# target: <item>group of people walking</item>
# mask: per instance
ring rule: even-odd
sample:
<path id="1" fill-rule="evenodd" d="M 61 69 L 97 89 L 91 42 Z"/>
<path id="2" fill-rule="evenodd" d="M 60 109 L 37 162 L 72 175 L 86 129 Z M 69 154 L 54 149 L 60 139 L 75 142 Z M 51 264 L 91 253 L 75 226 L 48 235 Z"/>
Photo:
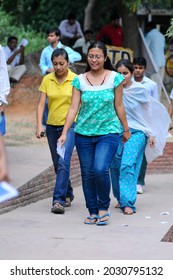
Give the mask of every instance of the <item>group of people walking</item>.
<path id="1" fill-rule="evenodd" d="M 118 199 L 118 205 L 124 214 L 132 214 L 136 211 L 135 204 L 137 193 L 138 177 L 145 152 L 148 161 L 162 154 L 170 121 L 168 111 L 161 103 L 151 96 L 143 84 L 132 79 L 134 72 L 134 64 L 128 60 L 121 60 L 113 67 L 107 53 L 107 49 L 103 42 L 98 41 L 91 44 L 88 49 L 86 71 L 78 76 L 69 69 L 69 57 L 67 51 L 63 48 L 55 49 L 52 54 L 51 59 L 54 71 L 44 76 L 39 88 L 40 94 L 37 110 L 37 126 L 36 137 L 40 138 L 43 131 L 42 121 L 46 100 L 48 100 L 48 117 L 46 127 L 46 134 L 56 174 L 56 178 L 51 211 L 58 214 L 63 214 L 74 198 L 73 190 L 70 179 L 70 162 L 74 146 L 76 146 L 81 169 L 82 185 L 85 201 L 89 214 L 84 220 L 85 224 L 104 225 L 108 223 L 111 214 L 109 210 L 111 185 L 112 184 L 114 196 Z M 164 120 L 163 126 L 155 126 L 153 119 L 159 118 L 157 110 Z M 65 147 L 65 156 L 57 154 L 57 142 L 61 148 Z"/>

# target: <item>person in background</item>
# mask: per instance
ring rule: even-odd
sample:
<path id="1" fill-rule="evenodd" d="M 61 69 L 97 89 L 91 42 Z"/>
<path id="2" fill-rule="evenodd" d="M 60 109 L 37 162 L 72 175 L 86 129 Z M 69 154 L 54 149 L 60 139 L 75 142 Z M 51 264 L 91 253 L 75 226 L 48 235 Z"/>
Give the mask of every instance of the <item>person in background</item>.
<path id="1" fill-rule="evenodd" d="M 93 30 L 89 29 L 86 29 L 84 32 L 84 37 L 81 38 L 77 40 L 73 46 L 73 49 L 77 51 L 81 54 L 82 58 L 82 62 L 86 62 L 87 60 L 87 56 L 88 48 L 90 45 L 92 41 L 93 37 Z"/>
<path id="2" fill-rule="evenodd" d="M 152 56 L 153 59 L 156 65 L 158 72 L 151 75 L 151 79 L 157 83 L 158 85 L 159 100 L 161 98 L 162 88 L 162 84 L 164 79 L 165 63 L 165 45 L 166 47 L 165 40 L 165 36 L 157 29 L 156 28 L 156 24 L 152 21 L 148 21 L 145 27 L 146 38 L 145 36 L 146 42 L 151 52 Z"/>
<path id="3" fill-rule="evenodd" d="M 7 41 L 7 46 L 4 47 L 4 50 L 7 64 L 10 81 L 11 83 L 15 83 L 18 82 L 25 73 L 27 69 L 24 63 L 24 52 L 25 48 L 22 44 L 20 47 L 17 47 L 18 40 L 17 37 L 13 36 L 10 36 Z"/>
<path id="4" fill-rule="evenodd" d="M 9 177 L 7 165 L 7 159 L 4 142 L 2 135 L 4 135 L 4 125 L 2 125 L 2 122 L 5 121 L 4 109 L 4 104 L 8 104 L 6 98 L 8 95 L 10 91 L 10 87 L 8 73 L 5 55 L 4 51 L 2 46 L 0 44 L 0 182 L 4 181 L 8 182 L 9 181 Z"/>
<path id="5" fill-rule="evenodd" d="M 5 54 L 2 46 L 0 44 L 0 131 L 1 135 L 4 135 L 6 132 L 6 128 L 5 111 L 5 105 L 7 105 L 8 104 L 7 99 L 7 97 L 10 91 L 10 86 L 8 73 L 6 61 Z"/>
<path id="6" fill-rule="evenodd" d="M 52 63 L 51 58 L 53 51 L 57 48 L 63 48 L 67 51 L 69 59 L 70 64 L 72 64 L 77 61 L 81 61 L 82 58 L 80 54 L 71 48 L 67 46 L 62 44 L 60 40 L 61 34 L 61 33 L 60 29 L 56 28 L 52 27 L 54 28 L 49 28 L 46 33 L 47 34 L 47 38 L 49 45 L 42 50 L 40 58 L 40 62 L 39 65 L 43 76 L 44 75 L 48 74 L 54 71 L 54 68 Z"/>
<path id="7" fill-rule="evenodd" d="M 127 117 L 127 121 L 131 132 L 131 137 L 125 144 L 119 143 L 118 152 L 112 161 L 110 170 L 111 174 L 113 193 L 117 199 L 120 207 L 124 214 L 130 215 L 136 212 L 136 208 L 135 204 L 137 196 L 136 187 L 144 151 L 146 155 L 147 161 L 150 162 L 162 154 L 166 143 L 166 138 L 170 120 L 166 107 L 149 95 L 145 87 L 140 83 L 132 80 L 134 68 L 132 62 L 126 59 L 122 59 L 117 62 L 116 67 L 116 71 L 124 76 L 125 80 L 123 83 L 123 101 Z M 161 114 L 162 118 L 158 120 L 158 119 Z"/>
<path id="8" fill-rule="evenodd" d="M 64 157 L 58 155 L 57 150 L 57 140 L 61 135 L 64 125 L 69 107 L 71 103 L 72 91 L 72 81 L 76 75 L 68 68 L 69 64 L 69 60 L 67 50 L 60 48 L 56 48 L 53 52 L 51 58 L 54 70 L 54 71 L 45 76 L 44 77 L 39 88 L 40 96 L 37 108 L 36 117 L 37 115 L 37 124 L 36 137 L 40 139 L 43 131 L 42 124 L 42 120 L 46 99 L 48 100 L 48 117 L 46 127 L 46 133 L 54 167 L 56 174 L 56 179 L 54 191 L 51 212 L 57 214 L 62 214 L 66 211 L 64 207 L 70 206 L 72 201 L 74 197 L 70 179 L 70 163 L 75 141 L 74 127 L 75 123 L 72 124 L 67 136 L 67 140 L 65 146 L 65 153 Z"/>
<path id="9" fill-rule="evenodd" d="M 40 62 L 39 65 L 43 76 L 44 75 L 54 72 L 54 69 L 53 64 L 51 58 L 52 54 L 55 49 L 64 48 L 68 54 L 70 64 L 72 64 L 76 61 L 81 61 L 82 57 L 81 57 L 80 53 L 79 53 L 75 51 L 71 48 L 62 44 L 60 40 L 61 33 L 59 29 L 54 27 L 48 29 L 46 35 L 47 33 L 47 39 L 49 43 L 49 45 L 42 50 L 40 58 Z M 48 113 L 48 101 L 46 101 L 45 109 L 44 111 L 43 118 L 43 122 L 42 123 L 44 128 L 46 125 Z"/>
<path id="10" fill-rule="evenodd" d="M 171 102 L 169 106 L 168 111 L 171 119 L 172 121 L 173 113 L 173 87 L 170 94 L 170 98 Z M 172 124 L 170 127 L 170 130 L 172 130 L 173 128 Z"/>
<path id="11" fill-rule="evenodd" d="M 109 209 L 110 201 L 110 179 L 109 170 L 110 164 L 116 152 L 119 142 L 122 141 L 121 133 L 122 131 L 121 122 L 124 128 L 123 137 L 123 141 L 128 141 L 130 134 L 126 119 L 126 116 L 122 99 L 122 86 L 123 76 L 114 71 L 107 53 L 106 46 L 101 42 L 95 42 L 88 47 L 87 62 L 87 67 L 85 73 L 78 76 L 72 81 L 73 87 L 72 102 L 70 107 L 68 113 L 61 137 L 57 140 L 63 145 L 66 144 L 68 132 L 77 114 L 78 114 L 75 130 L 76 134 L 75 138 L 81 169 L 83 191 L 89 215 L 84 221 L 85 224 L 102 226 L 108 223 L 110 215 Z"/>
<path id="12" fill-rule="evenodd" d="M 83 37 L 83 33 L 79 21 L 77 21 L 76 16 L 74 13 L 69 13 L 67 19 L 62 20 L 60 23 L 59 28 L 61 32 L 61 39 L 63 43 L 63 44 L 67 45 L 71 47 L 73 46 L 76 40 L 82 37 Z"/>
<path id="13" fill-rule="evenodd" d="M 103 41 L 105 44 L 114 46 L 118 47 L 122 47 L 123 45 L 123 29 L 121 25 L 120 24 L 120 16 L 117 14 L 112 14 L 110 17 L 110 23 L 102 27 L 96 36 L 96 40 L 101 41 Z"/>
<path id="14" fill-rule="evenodd" d="M 139 82 L 147 89 L 148 94 L 154 98 L 159 101 L 158 86 L 156 82 L 145 76 L 146 66 L 147 68 L 147 62 L 145 58 L 143 57 L 135 57 L 133 61 L 134 73 L 132 80 Z M 143 188 L 145 185 L 145 179 L 147 167 L 147 163 L 145 155 L 145 152 L 144 154 L 140 170 L 137 183 L 137 192 L 138 194 L 142 194 L 143 192 Z"/>

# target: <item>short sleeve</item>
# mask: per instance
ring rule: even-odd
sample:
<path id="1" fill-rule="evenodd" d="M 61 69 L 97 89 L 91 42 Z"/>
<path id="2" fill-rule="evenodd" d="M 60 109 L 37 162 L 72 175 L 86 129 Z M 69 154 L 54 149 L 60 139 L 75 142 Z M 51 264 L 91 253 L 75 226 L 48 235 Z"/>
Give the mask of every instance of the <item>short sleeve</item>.
<path id="1" fill-rule="evenodd" d="M 114 79 L 114 86 L 117 87 L 124 79 L 124 78 L 120 73 L 116 73 L 116 75 Z"/>
<path id="2" fill-rule="evenodd" d="M 72 87 L 73 86 L 78 90 L 80 90 L 80 82 L 78 76 L 77 76 L 73 79 L 72 83 Z"/>

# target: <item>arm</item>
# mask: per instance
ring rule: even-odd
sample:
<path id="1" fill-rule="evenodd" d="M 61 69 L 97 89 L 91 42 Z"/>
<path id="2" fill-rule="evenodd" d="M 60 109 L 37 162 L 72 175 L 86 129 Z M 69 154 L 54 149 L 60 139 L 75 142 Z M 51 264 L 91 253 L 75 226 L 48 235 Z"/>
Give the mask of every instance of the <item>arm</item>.
<path id="1" fill-rule="evenodd" d="M 123 136 L 123 142 L 125 142 L 129 139 L 131 135 L 128 125 L 127 121 L 126 116 L 124 105 L 122 99 L 122 93 L 123 87 L 122 82 L 120 85 L 115 88 L 115 109 L 120 120 L 122 124 L 124 129 Z"/>
<path id="2" fill-rule="evenodd" d="M 46 101 L 46 94 L 42 92 L 41 91 L 37 107 L 36 114 L 36 126 L 37 124 L 36 131 L 36 136 L 37 138 L 41 138 L 40 134 L 41 134 L 42 131 L 43 133 L 42 122 L 43 114 Z"/>
<path id="3" fill-rule="evenodd" d="M 77 28 L 77 32 L 78 38 L 83 37 L 83 33 L 79 22 L 77 20 L 76 22 Z"/>
<path id="4" fill-rule="evenodd" d="M 80 91 L 73 87 L 72 98 L 71 105 L 70 105 L 66 119 L 66 121 L 63 129 L 62 134 L 58 140 L 60 142 L 62 147 L 66 140 L 66 135 L 74 120 L 78 112 L 81 100 L 80 95 Z"/>
<path id="5" fill-rule="evenodd" d="M 72 63 L 72 64 L 76 61 L 80 61 L 82 58 L 79 52 L 74 51 L 73 49 L 69 47 L 65 47 L 66 52 L 67 51 L 69 58 L 70 63 Z"/>
<path id="6" fill-rule="evenodd" d="M 64 20 L 60 23 L 59 28 L 61 32 L 62 38 L 63 36 L 68 38 L 72 38 L 75 36 L 71 33 L 66 31 L 66 25 L 68 25 L 68 24 L 67 20 Z"/>
<path id="7" fill-rule="evenodd" d="M 96 36 L 96 40 L 98 41 L 102 39 L 102 37 L 104 37 L 105 36 L 104 27 L 102 27 Z"/>
<path id="8" fill-rule="evenodd" d="M 10 90 L 10 86 L 8 73 L 6 61 L 5 54 L 3 49 L 1 45 L 0 48 L 0 112 L 4 111 L 3 104 L 3 103 L 8 104 L 7 99 L 6 101 L 6 96 L 9 94 Z"/>
<path id="9" fill-rule="evenodd" d="M 0 134 L 0 181 L 7 181 L 8 183 L 9 179 L 8 176 L 7 161 L 5 149 L 3 139 L 3 138 Z"/>
<path id="10" fill-rule="evenodd" d="M 50 62 L 48 66 L 48 60 L 46 60 L 46 51 L 47 53 L 46 49 L 44 49 L 41 54 L 40 59 L 39 67 L 40 67 L 42 74 L 43 75 L 47 75 L 45 74 L 50 73 L 54 71 L 53 66 L 52 68 L 51 55 L 50 56 Z M 48 57 L 48 52 L 47 55 Z"/>
<path id="11" fill-rule="evenodd" d="M 24 53 L 25 47 L 22 45 L 21 44 L 19 51 L 20 49 L 20 56 L 19 65 L 25 64 L 24 63 Z"/>
<path id="12" fill-rule="evenodd" d="M 24 47 L 21 46 L 20 48 L 15 50 L 13 54 L 8 58 L 7 63 L 9 66 L 18 54 L 21 54 L 19 61 L 18 65 L 19 64 L 23 64 L 24 62 Z"/>
<path id="13" fill-rule="evenodd" d="M 153 99 L 154 98 L 159 101 L 160 101 L 159 95 L 158 92 L 158 87 L 157 83 L 155 84 L 154 84 L 152 92 Z"/>

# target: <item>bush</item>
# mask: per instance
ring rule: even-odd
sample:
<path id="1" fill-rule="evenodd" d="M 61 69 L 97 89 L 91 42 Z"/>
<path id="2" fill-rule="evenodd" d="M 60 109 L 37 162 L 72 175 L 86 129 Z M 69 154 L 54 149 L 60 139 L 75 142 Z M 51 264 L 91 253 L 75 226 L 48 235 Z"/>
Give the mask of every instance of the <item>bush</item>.
<path id="1" fill-rule="evenodd" d="M 18 38 L 18 42 L 19 42 L 23 39 L 21 38 L 26 38 L 29 42 L 29 43 L 26 47 L 25 55 L 26 54 L 36 52 L 41 50 L 47 45 L 47 41 L 44 33 L 34 31 L 30 26 L 24 27 L 23 25 L 17 26 L 13 25 L 14 20 L 13 16 L 10 15 L 5 12 L 0 8 L 0 42 L 3 46 L 7 44 L 7 40 L 9 36 L 15 36 Z"/>

